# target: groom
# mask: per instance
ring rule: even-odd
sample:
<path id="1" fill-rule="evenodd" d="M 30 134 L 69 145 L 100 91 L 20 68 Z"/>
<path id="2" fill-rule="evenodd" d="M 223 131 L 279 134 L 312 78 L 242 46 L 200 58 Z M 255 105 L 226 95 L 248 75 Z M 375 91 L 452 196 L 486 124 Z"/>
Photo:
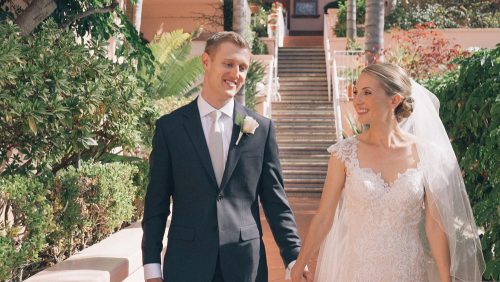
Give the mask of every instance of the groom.
<path id="1" fill-rule="evenodd" d="M 259 213 L 259 198 L 279 249 L 285 266 L 296 259 L 301 245 L 294 218 L 285 194 L 273 124 L 270 120 L 258 115 L 234 101 L 234 96 L 244 84 L 250 61 L 250 50 L 244 39 L 238 34 L 231 32 L 219 32 L 208 39 L 202 58 L 205 73 L 202 94 L 194 101 L 157 121 L 150 162 L 150 178 L 145 201 L 145 210 L 142 225 L 144 233 L 142 243 L 143 261 L 146 281 L 161 281 L 161 275 L 168 282 L 206 282 L 214 281 L 239 282 L 268 281 L 268 275 L 265 251 L 262 239 L 262 228 Z M 163 235 L 165 231 L 167 218 L 172 211 L 171 225 L 168 230 L 168 241 L 162 274 L 160 267 Z"/>

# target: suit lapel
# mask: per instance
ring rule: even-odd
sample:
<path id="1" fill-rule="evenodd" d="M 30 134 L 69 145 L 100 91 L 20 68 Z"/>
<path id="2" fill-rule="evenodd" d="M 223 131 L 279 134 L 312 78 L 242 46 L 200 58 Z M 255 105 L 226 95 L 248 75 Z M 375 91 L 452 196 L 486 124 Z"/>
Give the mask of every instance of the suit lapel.
<path id="1" fill-rule="evenodd" d="M 235 102 L 233 118 L 233 126 L 232 135 L 227 158 L 225 169 L 221 183 L 220 190 L 223 190 L 231 176 L 239 160 L 241 153 L 241 148 L 243 145 L 246 137 L 242 137 L 238 145 L 235 144 L 238 138 L 240 131 L 240 126 L 236 122 L 238 116 L 243 118 L 246 116 L 246 112 L 243 106 L 236 102 Z"/>
<path id="2" fill-rule="evenodd" d="M 187 133 L 190 138 L 195 149 L 200 159 L 202 164 L 209 176 L 211 180 L 217 188 L 217 184 L 213 168 L 207 143 L 204 134 L 200 116 L 197 104 L 197 99 L 196 99 L 188 105 L 188 109 L 185 114 L 185 118 L 184 127 Z"/>

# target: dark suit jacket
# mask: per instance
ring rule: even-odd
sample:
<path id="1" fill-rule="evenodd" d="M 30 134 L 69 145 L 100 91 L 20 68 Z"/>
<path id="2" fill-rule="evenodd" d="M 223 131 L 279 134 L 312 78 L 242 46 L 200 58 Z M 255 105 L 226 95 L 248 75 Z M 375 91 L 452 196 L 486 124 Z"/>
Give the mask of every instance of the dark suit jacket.
<path id="1" fill-rule="evenodd" d="M 250 116 L 256 119 L 259 124 L 254 135 L 244 135 L 239 144 L 235 145 L 240 129 L 240 125 L 234 124 L 225 170 L 220 188 L 217 185 L 203 131 L 196 100 L 157 121 L 150 163 L 150 178 L 145 201 L 145 210 L 142 225 L 144 233 L 142 242 L 143 264 L 160 263 L 163 238 L 171 198 L 173 202 L 171 223 L 168 233 L 168 240 L 163 272 L 165 282 L 210 282 L 213 276 L 218 256 L 225 281 L 231 282 L 248 281 L 268 281 L 267 264 L 263 242 L 258 200 L 259 198 L 285 264 L 295 260 L 301 247 L 294 218 L 283 189 L 283 182 L 275 137 L 274 128 L 271 121 L 256 114 L 236 102 L 233 116 Z"/>

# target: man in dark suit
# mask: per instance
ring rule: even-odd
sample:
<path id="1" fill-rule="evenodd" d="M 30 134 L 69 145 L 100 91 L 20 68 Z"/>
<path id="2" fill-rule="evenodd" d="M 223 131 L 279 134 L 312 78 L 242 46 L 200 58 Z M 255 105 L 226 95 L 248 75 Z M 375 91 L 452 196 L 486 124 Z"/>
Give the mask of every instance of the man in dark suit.
<path id="1" fill-rule="evenodd" d="M 297 258 L 301 245 L 294 218 L 283 189 L 283 182 L 273 124 L 270 120 L 258 115 L 234 101 L 234 96 L 244 84 L 250 61 L 250 50 L 242 37 L 232 32 L 220 32 L 208 39 L 202 61 L 205 72 L 203 88 L 200 96 L 189 104 L 157 120 L 150 163 L 150 179 L 145 201 L 145 210 L 142 224 L 144 232 L 142 246 L 145 280 L 150 281 L 161 281 L 161 274 L 167 282 L 207 282 L 214 281 L 239 282 L 268 281 L 268 275 L 265 251 L 262 239 L 262 229 L 259 212 L 259 198 L 286 266 Z M 162 241 L 172 198 L 172 216 L 168 234 L 168 241 L 162 274 L 160 268 Z"/>

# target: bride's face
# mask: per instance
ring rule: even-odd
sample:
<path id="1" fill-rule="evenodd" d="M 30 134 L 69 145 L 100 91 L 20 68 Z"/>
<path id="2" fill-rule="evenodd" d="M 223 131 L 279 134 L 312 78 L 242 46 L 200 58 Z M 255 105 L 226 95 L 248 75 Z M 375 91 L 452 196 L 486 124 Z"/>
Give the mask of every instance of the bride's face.
<path id="1" fill-rule="evenodd" d="M 386 92 L 379 81 L 371 75 L 362 72 L 354 89 L 354 97 L 353 101 L 354 107 L 357 113 L 359 122 L 363 124 L 370 124 L 389 121 L 393 116 L 392 97 L 388 96 Z"/>

